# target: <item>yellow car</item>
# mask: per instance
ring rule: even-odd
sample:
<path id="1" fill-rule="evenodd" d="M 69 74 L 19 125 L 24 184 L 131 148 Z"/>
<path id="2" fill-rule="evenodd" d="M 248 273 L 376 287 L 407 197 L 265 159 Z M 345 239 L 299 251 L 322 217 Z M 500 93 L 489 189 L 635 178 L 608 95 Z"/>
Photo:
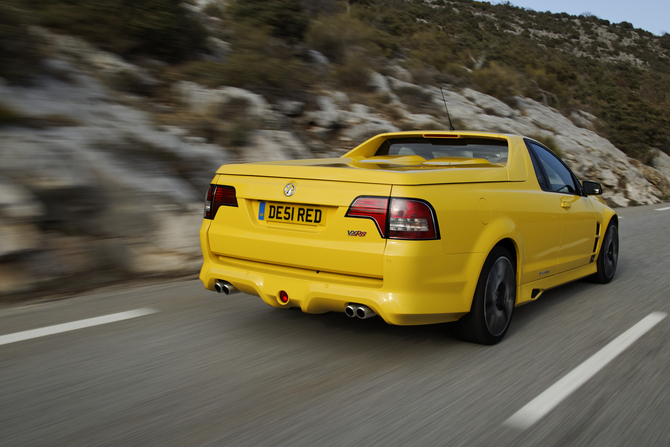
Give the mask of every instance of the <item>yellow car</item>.
<path id="1" fill-rule="evenodd" d="M 616 271 L 618 255 L 618 217 L 599 196 L 603 192 L 598 182 L 580 181 L 553 152 L 534 140 L 515 135 L 465 131 L 381 133 L 338 158 L 223 165 L 217 172 L 208 191 L 200 237 L 204 261 L 200 277 L 207 289 L 225 293 L 242 292 L 261 297 L 268 305 L 280 308 L 298 307 L 307 313 L 344 312 L 348 317 L 368 318 L 378 315 L 391 325 L 417 325 L 449 322 L 459 337 L 483 344 L 495 344 L 505 336 L 515 307 L 538 298 L 546 290 L 589 275 L 602 284 L 611 281 Z"/>

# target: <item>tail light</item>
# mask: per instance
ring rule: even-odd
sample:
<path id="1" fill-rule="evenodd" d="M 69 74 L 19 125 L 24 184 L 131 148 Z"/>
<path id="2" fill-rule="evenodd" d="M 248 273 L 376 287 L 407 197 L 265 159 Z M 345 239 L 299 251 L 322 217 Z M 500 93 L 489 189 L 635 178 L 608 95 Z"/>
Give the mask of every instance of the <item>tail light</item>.
<path id="1" fill-rule="evenodd" d="M 374 221 L 382 238 L 397 239 L 422 240 L 439 239 L 439 232 L 434 211 L 429 203 L 418 199 L 395 198 L 379 197 L 362 196 L 355 199 L 347 212 L 345 217 L 366 218 Z"/>
<path id="2" fill-rule="evenodd" d="M 393 198 L 391 202 L 391 209 L 389 223 L 389 239 L 439 239 L 434 212 L 431 206 L 426 202 L 415 199 Z"/>
<path id="3" fill-rule="evenodd" d="M 204 218 L 210 220 L 214 218 L 220 206 L 227 206 L 238 207 L 235 188 L 231 186 L 214 185 L 210 185 L 206 197 L 204 213 Z"/>
<path id="4" fill-rule="evenodd" d="M 385 238 L 386 234 L 388 206 L 388 197 L 375 197 L 361 196 L 356 198 L 344 217 L 366 218 L 374 221 L 382 237 Z"/>

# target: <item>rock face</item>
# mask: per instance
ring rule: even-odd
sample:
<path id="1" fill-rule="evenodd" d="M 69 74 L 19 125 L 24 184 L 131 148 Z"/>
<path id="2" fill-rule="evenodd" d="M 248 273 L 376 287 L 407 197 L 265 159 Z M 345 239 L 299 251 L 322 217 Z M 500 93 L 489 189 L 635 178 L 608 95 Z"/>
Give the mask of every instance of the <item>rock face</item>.
<path id="1" fill-rule="evenodd" d="M 0 101 L 21 116 L 25 124 L 0 127 L 0 295 L 36 290 L 47 284 L 141 275 L 194 274 L 200 266 L 199 232 L 204 195 L 217 166 L 232 161 L 261 161 L 338 155 L 378 133 L 402 130 L 449 129 L 440 88 L 414 85 L 410 73 L 399 67 L 389 67 L 390 76 L 372 72 L 369 85 L 374 101 L 336 91 L 311 92 L 311 101 L 279 99 L 272 104 L 264 96 L 235 87 L 207 88 L 191 82 L 177 82 L 168 87 L 173 102 L 168 105 L 128 96 L 128 89 L 109 89 L 119 77 L 132 77 L 147 89 L 156 84 L 152 72 L 97 49 L 80 40 L 36 29 L 50 44 L 53 57 L 44 62 L 53 76 L 41 77 L 33 87 L 8 86 L 0 80 Z M 442 85 L 454 126 L 460 128 L 552 138 L 564 159 L 580 178 L 598 181 L 605 187 L 603 197 L 616 206 L 656 203 L 670 197 L 670 156 L 658 151 L 651 167 L 627 158 L 625 154 L 592 131 L 594 116 L 577 111 L 568 119 L 555 110 L 530 99 L 517 97 L 515 108 L 477 91 Z M 197 124 L 215 122 L 213 132 L 228 131 L 233 123 L 243 130 L 246 144 L 230 150 L 205 134 L 193 133 L 189 126 L 157 124 L 147 109 L 186 117 Z"/>
<path id="2" fill-rule="evenodd" d="M 216 89 L 210 89 L 191 82 L 179 81 L 172 86 L 177 100 L 181 101 L 191 112 L 204 116 L 225 114 L 227 109 L 233 109 L 232 113 L 242 113 L 253 119 L 261 121 L 273 114 L 270 105 L 264 97 L 246 90 L 234 87 L 224 87 Z"/>
<path id="3" fill-rule="evenodd" d="M 220 146 L 190 143 L 172 133 L 157 129 L 145 113 L 117 102 L 109 91 L 93 78 L 82 74 L 75 74 L 74 84 L 47 77 L 31 88 L 0 86 L 2 101 L 27 118 L 56 115 L 69 117 L 71 126 L 46 128 L 6 127 L 0 129 L 0 277 L 0 293 L 11 293 L 39 287 L 45 281 L 114 272 L 161 274 L 196 270 L 199 260 L 197 231 L 201 221 L 202 198 L 215 169 L 230 158 Z"/>

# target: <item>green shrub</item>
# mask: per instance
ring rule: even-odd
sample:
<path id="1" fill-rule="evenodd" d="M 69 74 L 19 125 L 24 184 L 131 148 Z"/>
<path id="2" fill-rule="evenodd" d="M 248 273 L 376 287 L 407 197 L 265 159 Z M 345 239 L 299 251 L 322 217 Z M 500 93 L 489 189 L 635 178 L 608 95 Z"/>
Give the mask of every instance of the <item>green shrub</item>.
<path id="1" fill-rule="evenodd" d="M 472 79 L 482 92 L 488 94 L 504 101 L 510 101 L 512 97 L 520 93 L 520 78 L 518 72 L 509 67 L 501 65 L 493 61 L 489 67 L 473 71 L 471 75 Z"/>
<path id="2" fill-rule="evenodd" d="M 224 144 L 237 148 L 246 146 L 248 144 L 252 131 L 254 127 L 245 121 L 234 121 L 228 131 L 225 135 L 224 140 Z"/>
<path id="3" fill-rule="evenodd" d="M 225 62 L 193 61 L 180 66 L 173 78 L 186 79 L 212 87 L 224 85 L 239 87 L 270 94 L 294 93 L 303 91 L 313 82 L 314 78 L 311 67 L 307 64 L 289 47 L 283 44 L 280 40 L 270 36 L 267 28 L 252 27 L 243 23 L 235 28 L 233 44 L 234 51 L 226 58 Z"/>
<path id="4" fill-rule="evenodd" d="M 455 40 L 443 33 L 439 33 L 432 30 L 423 30 L 412 35 L 407 41 L 407 45 L 411 50 L 412 60 L 408 61 L 408 65 L 419 66 L 423 64 L 427 64 L 434 67 L 442 72 L 447 65 L 454 63 L 458 46 Z"/>
<path id="5" fill-rule="evenodd" d="M 25 84 L 30 82 L 33 74 L 40 69 L 39 65 L 40 57 L 36 42 L 27 30 L 27 26 L 30 22 L 29 17 L 21 11 L 10 4 L 3 2 L 0 5 L 0 77 L 4 78 L 13 83 Z"/>
<path id="6" fill-rule="evenodd" d="M 359 48 L 364 48 L 371 49 L 370 32 L 364 23 L 357 19 L 346 14 L 340 14 L 333 17 L 327 17 L 312 21 L 306 35 L 306 44 L 315 50 L 320 52 L 332 62 L 337 63 L 342 63 L 352 49 Z"/>
<path id="7" fill-rule="evenodd" d="M 167 74 L 168 81 L 173 81 L 183 79 L 189 80 L 211 88 L 214 88 L 224 84 L 226 80 L 224 74 L 224 68 L 225 64 L 219 62 L 207 61 L 191 61 L 181 65 L 174 71 Z"/>
<path id="8" fill-rule="evenodd" d="M 370 77 L 370 70 L 366 66 L 359 58 L 353 56 L 347 58 L 344 62 L 334 68 L 334 76 L 339 85 L 348 89 L 361 90 L 367 90 Z"/>
<path id="9" fill-rule="evenodd" d="M 429 92 L 421 88 L 406 86 L 395 91 L 403 103 L 409 106 L 413 111 L 420 112 L 424 112 L 432 111 L 433 107 L 433 95 Z"/>
<path id="10" fill-rule="evenodd" d="M 221 19 L 224 17 L 225 7 L 219 0 L 212 0 L 208 3 L 207 3 L 203 9 L 203 12 L 209 16 Z"/>
<path id="11" fill-rule="evenodd" d="M 269 27 L 273 36 L 290 40 L 298 41 L 302 40 L 309 24 L 309 19 L 302 6 L 300 0 L 237 0 L 230 5 L 230 12 L 233 18 L 239 21 L 243 21 L 255 26 Z"/>
<path id="12" fill-rule="evenodd" d="M 27 0 L 20 4 L 35 12 L 40 24 L 84 37 L 107 50 L 124 55 L 143 54 L 171 62 L 187 59 L 202 45 L 206 36 L 205 30 L 198 20 L 190 16 L 178 0 Z"/>
<path id="13" fill-rule="evenodd" d="M 0 102 L 0 125 L 5 125 L 18 124 L 22 120 L 23 116 L 17 111 L 8 105 L 4 103 Z"/>

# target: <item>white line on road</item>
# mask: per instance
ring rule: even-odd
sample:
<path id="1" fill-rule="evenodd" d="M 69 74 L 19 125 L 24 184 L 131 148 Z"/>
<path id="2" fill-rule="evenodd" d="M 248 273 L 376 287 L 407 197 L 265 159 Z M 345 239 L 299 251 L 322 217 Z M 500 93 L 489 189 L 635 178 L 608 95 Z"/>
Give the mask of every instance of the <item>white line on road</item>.
<path id="1" fill-rule="evenodd" d="M 565 376 L 521 409 L 507 420 L 504 424 L 520 429 L 527 429 L 557 406 L 563 400 L 576 390 L 632 344 L 668 315 L 660 312 L 653 312 L 607 345 L 602 349 Z"/>
<path id="2" fill-rule="evenodd" d="M 118 313 L 66 323 L 25 331 L 0 336 L 0 345 L 51 335 L 74 330 L 105 324 L 135 318 L 155 313 L 159 311 L 153 309 L 145 308 L 124 312 Z"/>
<path id="3" fill-rule="evenodd" d="M 670 210 L 670 207 L 663 207 L 665 208 L 654 209 L 657 211 L 663 211 Z"/>

